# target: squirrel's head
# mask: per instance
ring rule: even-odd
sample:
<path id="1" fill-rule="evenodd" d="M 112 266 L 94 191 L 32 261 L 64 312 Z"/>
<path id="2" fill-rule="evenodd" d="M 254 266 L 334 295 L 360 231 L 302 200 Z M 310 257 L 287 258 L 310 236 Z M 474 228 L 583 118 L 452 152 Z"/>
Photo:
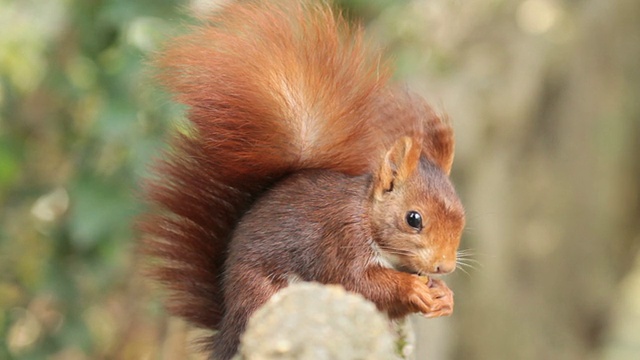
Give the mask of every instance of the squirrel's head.
<path id="1" fill-rule="evenodd" d="M 451 159 L 438 160 L 423 151 L 421 143 L 414 138 L 402 137 L 387 151 L 377 172 L 373 177 L 371 192 L 371 223 L 378 259 L 383 264 L 401 271 L 419 274 L 434 274 L 449 273 L 456 268 L 456 254 L 465 221 L 464 210 L 448 177 Z"/>

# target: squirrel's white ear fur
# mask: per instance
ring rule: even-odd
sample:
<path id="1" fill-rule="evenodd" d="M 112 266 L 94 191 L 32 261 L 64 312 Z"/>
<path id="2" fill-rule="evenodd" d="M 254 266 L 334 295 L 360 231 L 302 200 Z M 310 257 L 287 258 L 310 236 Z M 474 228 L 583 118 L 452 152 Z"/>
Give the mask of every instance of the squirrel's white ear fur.
<path id="1" fill-rule="evenodd" d="M 421 150 L 421 144 L 410 137 L 405 136 L 397 140 L 391 148 L 386 153 L 376 176 L 374 188 L 374 194 L 377 199 L 381 199 L 384 194 L 394 190 L 394 187 L 401 185 L 413 172 L 416 168 L 420 160 Z"/>

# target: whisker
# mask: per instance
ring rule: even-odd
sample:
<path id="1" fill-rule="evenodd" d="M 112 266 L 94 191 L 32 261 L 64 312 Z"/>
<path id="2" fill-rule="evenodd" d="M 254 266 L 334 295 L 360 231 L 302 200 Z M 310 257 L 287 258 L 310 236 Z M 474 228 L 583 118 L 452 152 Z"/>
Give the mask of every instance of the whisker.
<path id="1" fill-rule="evenodd" d="M 466 249 L 458 250 L 457 253 L 460 254 L 477 254 L 477 250 L 476 249 L 468 248 Z"/>
<path id="2" fill-rule="evenodd" d="M 462 260 L 471 264 L 480 265 L 478 266 L 483 266 L 483 264 L 479 261 L 475 259 L 467 258 L 459 258 Z"/>
<path id="3" fill-rule="evenodd" d="M 457 254 L 457 258 L 468 260 L 477 261 L 479 260 L 475 259 L 475 256 L 467 254 Z"/>
<path id="4" fill-rule="evenodd" d="M 459 265 L 464 266 L 470 269 L 474 269 L 474 270 L 479 267 L 481 268 L 485 266 L 480 262 L 474 259 L 457 258 L 456 260 L 456 264 L 461 264 Z"/>
<path id="5" fill-rule="evenodd" d="M 480 265 L 482 264 L 478 261 L 474 259 L 459 257 L 457 259 L 456 257 L 456 262 L 459 262 L 472 265 Z"/>
<path id="6" fill-rule="evenodd" d="M 474 267 L 469 265 L 470 264 L 461 263 L 457 262 L 459 263 L 455 263 L 461 268 L 467 268 L 475 270 L 475 268 Z"/>
<path id="7" fill-rule="evenodd" d="M 385 252 L 386 252 L 393 255 L 401 255 L 408 256 L 412 254 L 409 252 L 394 251 L 390 250 L 385 250 Z"/>
<path id="8" fill-rule="evenodd" d="M 479 252 L 475 249 L 467 248 L 457 252 L 457 262 L 458 262 L 471 269 L 476 269 L 476 267 L 484 267 L 481 261 L 477 260 L 478 259 L 474 258 L 479 256 Z"/>
<path id="9" fill-rule="evenodd" d="M 403 249 L 394 248 L 386 246 L 381 246 L 380 249 L 387 252 L 394 254 L 401 255 L 411 255 L 413 252 L 409 250 Z"/>
<path id="10" fill-rule="evenodd" d="M 483 268 L 484 266 L 481 262 L 475 259 L 462 257 L 458 257 L 456 260 L 457 262 L 465 264 L 467 266 L 474 268 L 477 266 L 478 267 Z"/>
<path id="11" fill-rule="evenodd" d="M 470 278 L 471 276 L 468 271 L 461 266 L 459 266 L 458 269 L 468 276 Z"/>

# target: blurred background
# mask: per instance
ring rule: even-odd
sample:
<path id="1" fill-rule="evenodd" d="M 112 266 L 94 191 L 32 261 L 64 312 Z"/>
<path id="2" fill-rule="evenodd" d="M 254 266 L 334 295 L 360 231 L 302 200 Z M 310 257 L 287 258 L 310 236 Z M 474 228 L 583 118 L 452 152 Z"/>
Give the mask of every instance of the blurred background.
<path id="1" fill-rule="evenodd" d="M 456 310 L 451 318 L 428 320 L 416 318 L 418 359 L 640 359 L 640 0 L 400 0 L 341 0 L 336 3 L 351 17 L 365 24 L 373 40 L 385 47 L 397 65 L 397 77 L 451 115 L 458 137 L 453 177 L 468 212 L 468 226 L 461 246 L 472 254 L 470 265 L 445 279 L 456 293 Z M 188 13 L 211 10 L 220 1 L 154 0 L 0 0 L 0 337 L 0 359 L 159 359 L 200 358 L 189 344 L 193 335 L 181 321 L 165 316 L 159 291 L 139 275 L 134 218 L 143 208 L 139 199 L 139 183 L 182 111 L 151 82 L 146 62 L 162 41 L 188 23 Z"/>

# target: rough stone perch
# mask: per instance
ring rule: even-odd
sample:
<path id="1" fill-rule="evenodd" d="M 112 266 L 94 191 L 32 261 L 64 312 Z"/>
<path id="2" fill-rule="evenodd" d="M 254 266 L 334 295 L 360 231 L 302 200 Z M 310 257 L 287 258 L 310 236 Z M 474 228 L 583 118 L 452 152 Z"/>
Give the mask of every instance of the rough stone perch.
<path id="1" fill-rule="evenodd" d="M 374 305 L 357 294 L 349 293 L 339 286 L 329 286 L 313 283 L 296 283 L 282 290 L 273 297 L 250 318 L 247 329 L 242 338 L 239 351 L 234 360 L 303 359 L 331 360 L 350 359 L 360 359 L 385 360 L 406 358 L 412 347 L 405 334 L 412 332 L 389 322 L 385 316 L 377 311 Z"/>

